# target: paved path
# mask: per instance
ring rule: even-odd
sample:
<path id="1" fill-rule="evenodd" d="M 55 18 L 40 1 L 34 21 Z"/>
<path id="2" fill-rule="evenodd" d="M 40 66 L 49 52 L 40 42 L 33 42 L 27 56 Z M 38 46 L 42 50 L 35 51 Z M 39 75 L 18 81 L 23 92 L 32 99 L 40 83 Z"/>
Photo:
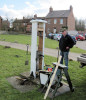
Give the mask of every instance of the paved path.
<path id="1" fill-rule="evenodd" d="M 25 50 L 26 52 L 27 48 L 25 44 L 11 43 L 11 42 L 0 41 L 0 45 L 7 46 L 11 46 L 9 47 L 14 48 L 24 50 Z M 44 53 L 45 55 L 54 56 L 52 57 L 57 57 L 58 55 L 58 50 L 57 49 L 53 49 L 45 48 Z M 73 60 L 77 61 L 77 56 L 81 55 L 77 53 L 71 53 L 70 51 L 69 55 L 69 59 L 73 59 Z M 31 47 L 29 47 L 29 51 L 31 51 Z"/>
<path id="2" fill-rule="evenodd" d="M 84 50 L 86 50 L 86 40 L 84 41 L 77 41 L 76 46 Z"/>

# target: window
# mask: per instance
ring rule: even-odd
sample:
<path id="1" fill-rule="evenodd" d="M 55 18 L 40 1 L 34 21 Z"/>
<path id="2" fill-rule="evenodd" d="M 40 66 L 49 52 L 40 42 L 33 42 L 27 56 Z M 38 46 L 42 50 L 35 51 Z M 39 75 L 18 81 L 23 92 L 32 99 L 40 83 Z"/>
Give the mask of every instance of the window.
<path id="1" fill-rule="evenodd" d="M 54 19 L 54 24 L 56 24 L 57 23 L 57 19 Z"/>
<path id="2" fill-rule="evenodd" d="M 48 19 L 48 24 L 50 24 L 50 19 Z"/>
<path id="3" fill-rule="evenodd" d="M 23 23 L 24 26 L 28 24 L 24 23 Z"/>
<path id="4" fill-rule="evenodd" d="M 53 32 L 56 33 L 56 28 L 55 29 L 54 27 Z"/>
<path id="5" fill-rule="evenodd" d="M 48 28 L 47 32 L 48 30 L 48 33 L 50 33 L 50 29 Z"/>
<path id="6" fill-rule="evenodd" d="M 63 24 L 63 19 L 60 19 L 60 24 Z"/>

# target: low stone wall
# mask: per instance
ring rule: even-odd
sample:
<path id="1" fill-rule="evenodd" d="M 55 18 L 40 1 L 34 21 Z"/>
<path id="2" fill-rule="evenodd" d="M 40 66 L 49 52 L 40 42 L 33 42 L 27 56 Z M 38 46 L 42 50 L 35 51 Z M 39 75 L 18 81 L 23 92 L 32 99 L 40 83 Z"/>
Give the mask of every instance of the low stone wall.
<path id="1" fill-rule="evenodd" d="M 0 31 L 0 34 L 7 34 L 9 32 L 4 31 Z"/>

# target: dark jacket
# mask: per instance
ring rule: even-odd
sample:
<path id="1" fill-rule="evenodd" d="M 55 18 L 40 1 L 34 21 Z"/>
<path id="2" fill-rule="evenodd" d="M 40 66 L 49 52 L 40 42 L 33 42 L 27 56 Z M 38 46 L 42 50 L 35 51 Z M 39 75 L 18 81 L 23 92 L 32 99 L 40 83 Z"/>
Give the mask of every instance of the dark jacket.
<path id="1" fill-rule="evenodd" d="M 70 50 L 65 48 L 67 47 L 72 48 L 74 44 L 74 42 L 71 36 L 67 34 L 64 38 L 63 34 L 59 42 L 59 46 L 60 50 L 66 52 Z"/>

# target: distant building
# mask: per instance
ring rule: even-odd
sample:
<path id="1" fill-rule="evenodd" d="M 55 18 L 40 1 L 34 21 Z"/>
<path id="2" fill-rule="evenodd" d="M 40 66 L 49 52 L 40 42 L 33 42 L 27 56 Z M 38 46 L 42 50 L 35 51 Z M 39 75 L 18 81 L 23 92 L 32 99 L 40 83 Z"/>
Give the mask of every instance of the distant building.
<path id="1" fill-rule="evenodd" d="M 13 23 L 13 27 L 14 31 L 18 31 L 26 33 L 27 32 L 31 32 L 31 28 L 32 26 L 30 22 L 31 19 L 26 19 L 24 16 L 23 19 L 17 19 L 17 17 Z"/>
<path id="2" fill-rule="evenodd" d="M 45 20 L 45 17 L 38 17 L 36 13 L 34 16 L 35 17 L 31 19 L 38 19 Z"/>
<path id="3" fill-rule="evenodd" d="M 10 22 L 7 20 L 9 19 L 5 20 L 2 20 L 2 30 L 8 31 L 10 27 Z"/>
<path id="4" fill-rule="evenodd" d="M 28 19 L 28 18 L 23 17 L 23 19 L 16 19 L 13 23 L 13 27 L 14 31 L 24 32 L 25 33 L 29 33 L 30 35 L 32 27 L 32 23 L 30 21 L 33 19 L 44 19 L 46 17 L 37 17 L 37 14 L 35 14 L 33 18 Z"/>
<path id="5" fill-rule="evenodd" d="M 49 12 L 45 18 L 47 22 L 46 26 L 46 30 L 47 36 L 50 32 L 54 33 L 58 33 L 62 27 L 67 27 L 68 29 L 68 31 L 73 30 L 75 30 L 75 20 L 73 12 L 73 8 L 71 5 L 69 10 L 58 10 L 54 11 L 52 7 L 49 8 Z"/>
<path id="6" fill-rule="evenodd" d="M 1 31 L 2 23 L 2 17 L 0 15 L 0 29 Z"/>
<path id="7" fill-rule="evenodd" d="M 8 31 L 9 30 L 10 22 L 9 22 L 7 18 L 7 20 L 3 20 L 1 16 L 0 17 L 0 30 L 4 30 Z"/>
<path id="8" fill-rule="evenodd" d="M 46 34 L 47 36 L 50 32 L 55 33 L 57 33 L 61 31 L 59 30 L 63 27 L 69 28 L 68 29 L 68 31 L 74 31 L 75 29 L 75 20 L 73 12 L 73 8 L 71 5 L 69 10 L 58 10 L 54 11 L 52 7 L 49 8 L 49 12 L 46 17 L 37 17 L 37 14 L 35 14 L 33 18 L 28 19 L 24 17 L 22 18 L 24 19 L 16 19 L 13 23 L 13 29 L 16 31 L 20 31 L 25 33 L 30 32 L 31 32 L 32 24 L 31 25 L 30 20 L 35 19 L 39 19 L 46 20 L 47 21 L 46 26 L 46 30 L 45 28 Z"/>

